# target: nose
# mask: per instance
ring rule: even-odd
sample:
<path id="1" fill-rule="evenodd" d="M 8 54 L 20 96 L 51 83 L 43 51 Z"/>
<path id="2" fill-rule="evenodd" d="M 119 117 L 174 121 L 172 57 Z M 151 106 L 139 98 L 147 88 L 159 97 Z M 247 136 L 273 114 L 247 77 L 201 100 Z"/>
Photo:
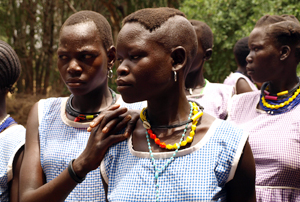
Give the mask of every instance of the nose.
<path id="1" fill-rule="evenodd" d="M 246 62 L 248 63 L 252 63 L 253 59 L 252 58 L 251 51 L 250 51 L 246 58 Z"/>
<path id="2" fill-rule="evenodd" d="M 120 76 L 125 76 L 129 74 L 129 70 L 128 66 L 127 66 L 125 61 L 124 61 L 120 62 L 120 63 L 116 71 L 119 77 Z"/>
<path id="3" fill-rule="evenodd" d="M 82 67 L 81 67 L 76 59 L 72 59 L 69 64 L 69 65 L 67 69 L 68 73 L 74 76 L 80 75 L 82 72 Z"/>

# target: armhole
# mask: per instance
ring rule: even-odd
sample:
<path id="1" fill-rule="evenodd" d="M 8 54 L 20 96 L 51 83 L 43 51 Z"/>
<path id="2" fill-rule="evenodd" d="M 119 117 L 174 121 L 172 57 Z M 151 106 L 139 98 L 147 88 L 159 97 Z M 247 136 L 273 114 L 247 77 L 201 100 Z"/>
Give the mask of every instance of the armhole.
<path id="1" fill-rule="evenodd" d="M 243 133 L 238 146 L 234 157 L 232 163 L 229 175 L 227 180 L 226 183 L 233 179 L 238 165 L 242 154 L 243 152 L 243 150 L 248 139 L 249 134 L 245 132 L 243 132 Z"/>
<path id="2" fill-rule="evenodd" d="M 38 106 L 38 117 L 39 125 L 41 125 L 42 118 L 43 116 L 43 112 L 45 99 L 41 99 L 40 101 L 39 99 Z"/>
<path id="3" fill-rule="evenodd" d="M 11 181 L 13 178 L 13 165 L 15 156 L 20 149 L 22 148 L 25 143 L 25 139 L 21 141 L 15 148 L 8 162 L 7 169 L 7 182 Z"/>
<path id="4" fill-rule="evenodd" d="M 100 173 L 102 177 L 108 186 L 108 183 L 109 181 L 108 176 L 106 172 L 105 166 L 104 159 L 103 159 L 100 164 Z"/>

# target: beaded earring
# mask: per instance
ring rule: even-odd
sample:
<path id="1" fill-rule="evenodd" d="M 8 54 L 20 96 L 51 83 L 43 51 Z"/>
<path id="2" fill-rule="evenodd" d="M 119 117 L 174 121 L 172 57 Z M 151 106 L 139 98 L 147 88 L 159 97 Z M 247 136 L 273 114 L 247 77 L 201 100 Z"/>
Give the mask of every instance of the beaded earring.
<path id="1" fill-rule="evenodd" d="M 174 75 L 174 81 L 177 82 L 177 73 L 174 69 L 173 71 Z"/>
<path id="2" fill-rule="evenodd" d="M 111 79 L 112 77 L 113 79 L 113 71 L 111 67 L 109 67 L 107 75 L 107 77 Z"/>

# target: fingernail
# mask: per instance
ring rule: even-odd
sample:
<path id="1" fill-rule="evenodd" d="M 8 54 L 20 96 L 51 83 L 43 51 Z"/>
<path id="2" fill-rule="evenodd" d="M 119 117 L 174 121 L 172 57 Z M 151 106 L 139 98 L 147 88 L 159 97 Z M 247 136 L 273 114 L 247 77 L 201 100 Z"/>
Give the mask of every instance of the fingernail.
<path id="1" fill-rule="evenodd" d="M 129 133 L 127 132 L 125 132 L 124 135 L 124 137 L 128 138 L 129 137 Z"/>
<path id="2" fill-rule="evenodd" d="M 88 127 L 87 130 L 89 132 L 91 132 L 92 128 L 90 127 Z"/>
<path id="3" fill-rule="evenodd" d="M 126 120 L 129 120 L 127 121 L 131 120 L 132 116 L 131 118 L 131 115 L 127 115 L 126 118 Z"/>
<path id="4" fill-rule="evenodd" d="M 103 133 L 107 133 L 108 132 L 108 128 L 106 127 L 105 126 L 102 130 Z"/>
<path id="5" fill-rule="evenodd" d="M 90 125 L 90 126 L 94 127 L 95 122 L 91 122 Z"/>

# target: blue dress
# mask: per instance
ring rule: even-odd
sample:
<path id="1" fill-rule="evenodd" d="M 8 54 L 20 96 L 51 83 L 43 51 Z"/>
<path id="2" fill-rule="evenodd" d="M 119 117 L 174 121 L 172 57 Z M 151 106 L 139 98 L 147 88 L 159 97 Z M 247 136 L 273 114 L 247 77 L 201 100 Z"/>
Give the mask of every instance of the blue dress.
<path id="1" fill-rule="evenodd" d="M 159 189 L 159 201 L 163 202 L 176 201 L 226 201 L 226 195 L 225 184 L 233 178 L 242 152 L 248 137 L 248 134 L 226 122 L 216 118 L 208 131 L 200 141 L 192 147 L 178 151 L 177 155 L 164 172 L 161 173 L 158 179 Z M 108 200 L 113 202 L 117 201 L 124 202 L 129 201 L 140 202 L 155 201 L 156 193 L 156 189 L 154 181 L 154 171 L 149 152 L 141 152 L 133 150 L 131 138 L 128 139 L 110 148 L 101 164 L 101 172 L 104 179 L 108 185 Z M 164 165 L 174 152 L 162 152 L 153 154 L 159 168 Z"/>
<path id="2" fill-rule="evenodd" d="M 40 100 L 38 105 L 39 127 L 40 155 L 41 165 L 46 177 L 46 181 L 49 182 L 58 176 L 61 172 L 67 168 L 70 160 L 78 157 L 86 147 L 90 133 L 86 130 L 89 125 L 89 122 L 83 123 L 70 121 L 66 116 L 65 109 L 67 98 L 49 98 Z M 105 201 L 105 195 L 99 168 L 88 173 L 84 181 L 76 186 L 66 199 L 65 201 Z M 131 109 L 141 109 L 147 103 L 125 104 L 121 99 L 117 101 L 121 106 L 125 106 Z"/>
<path id="3" fill-rule="evenodd" d="M 12 171 L 13 162 L 15 155 L 20 148 L 24 145 L 25 141 L 25 135 L 26 131 L 24 127 L 21 125 L 13 125 L 11 126 L 0 133 L 0 201 L 2 202 L 9 201 L 9 197 L 8 182 L 12 180 L 13 176 L 13 169 Z"/>

